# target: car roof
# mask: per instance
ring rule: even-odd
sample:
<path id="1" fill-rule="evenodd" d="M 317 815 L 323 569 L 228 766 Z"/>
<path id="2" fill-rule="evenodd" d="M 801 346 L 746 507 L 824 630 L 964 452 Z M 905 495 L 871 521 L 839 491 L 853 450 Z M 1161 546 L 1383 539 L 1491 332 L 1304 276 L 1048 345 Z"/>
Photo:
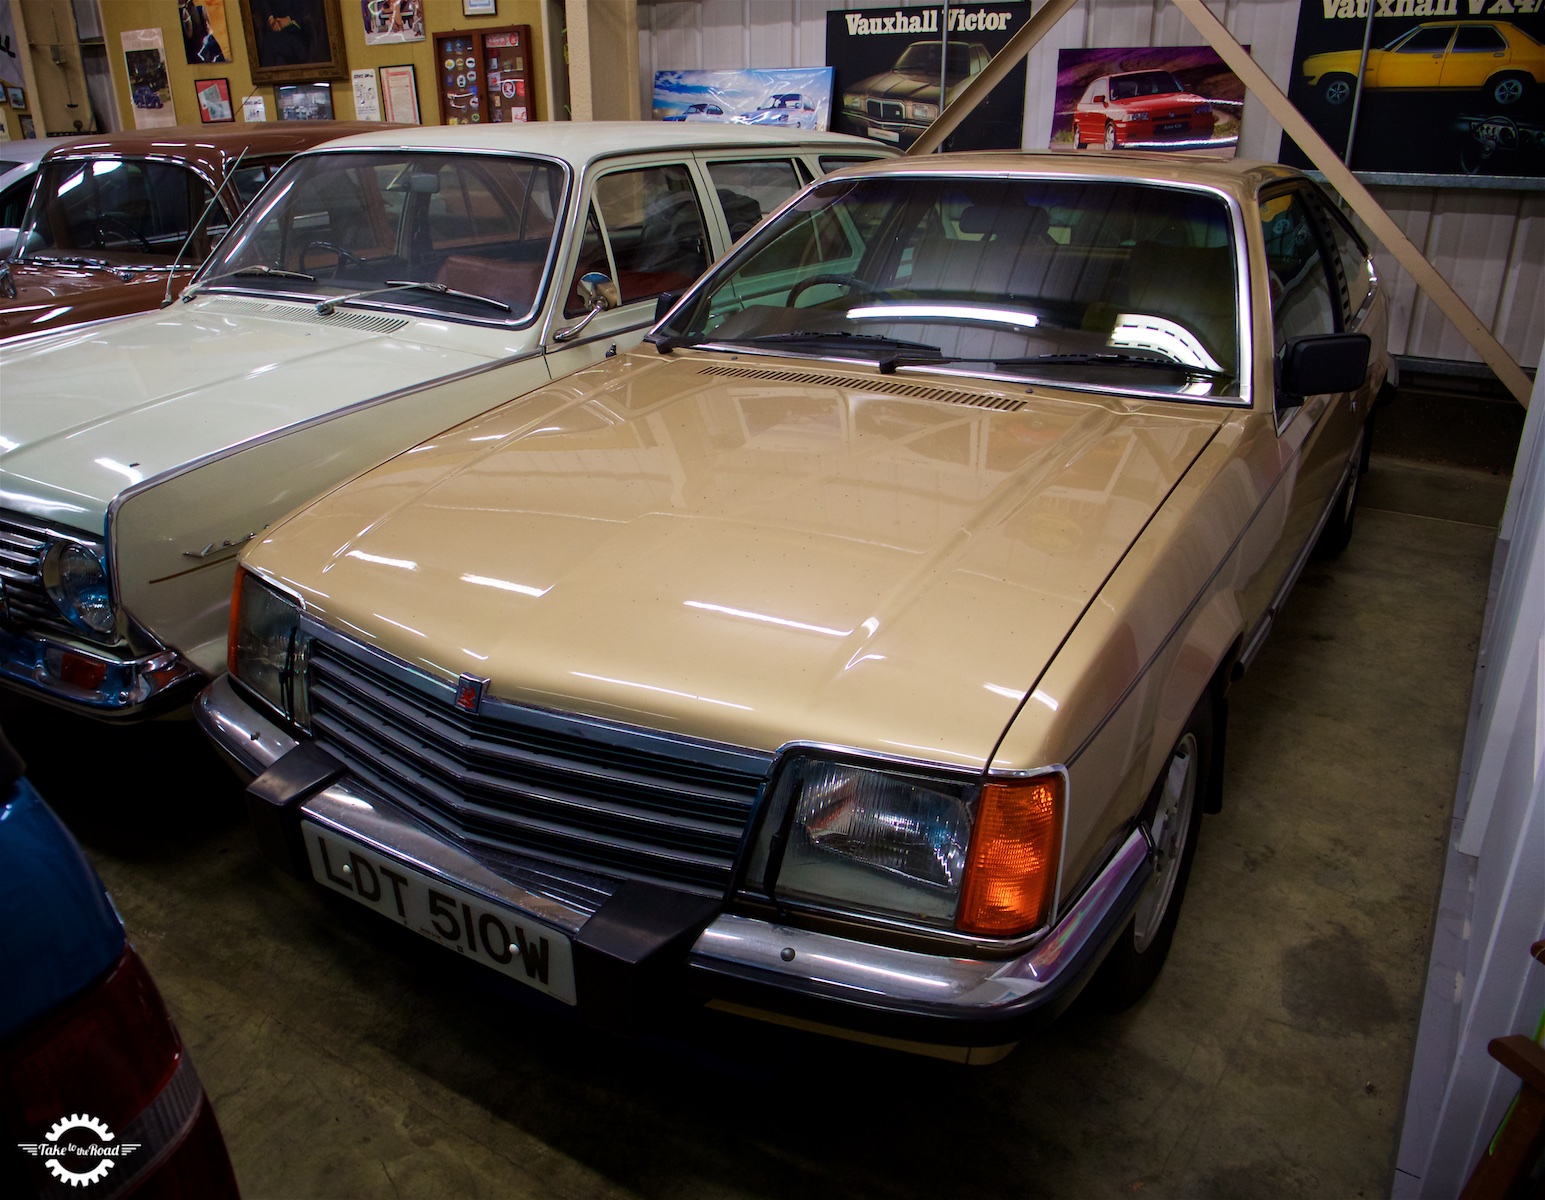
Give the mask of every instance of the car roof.
<path id="1" fill-rule="evenodd" d="M 1081 151 L 1025 150 L 964 152 L 891 159 L 846 168 L 837 174 L 843 178 L 879 175 L 933 174 L 1012 178 L 1079 177 L 1210 187 L 1224 191 L 1242 200 L 1253 195 L 1263 185 L 1272 181 L 1303 178 L 1303 172 L 1279 164 L 1243 159 L 1180 154 L 1158 151 Z"/>
<path id="2" fill-rule="evenodd" d="M 209 176 L 223 176 L 228 165 L 245 150 L 255 155 L 292 154 L 335 138 L 367 131 L 393 130 L 396 126 L 367 122 L 301 121 L 246 123 L 211 130 L 208 126 L 176 126 L 89 135 L 52 150 L 46 159 L 87 156 L 108 157 L 170 157 L 199 165 Z"/>
<path id="3" fill-rule="evenodd" d="M 34 164 L 53 150 L 82 141 L 82 135 L 71 135 L 64 137 L 57 137 L 22 139 L 13 139 L 0 143 L 0 161 L 13 164 Z M 84 135 L 87 139 L 94 135 Z"/>
<path id="4" fill-rule="evenodd" d="M 686 127 L 679 124 L 643 120 L 637 121 L 559 122 L 393 127 L 390 131 L 353 136 L 329 146 L 328 150 L 373 148 L 388 149 L 487 151 L 541 154 L 566 160 L 577 167 L 618 153 L 683 150 L 759 149 L 778 146 L 829 148 L 833 150 L 878 149 L 874 141 L 849 135 L 808 131 L 792 132 L 751 126 L 702 124 Z"/>

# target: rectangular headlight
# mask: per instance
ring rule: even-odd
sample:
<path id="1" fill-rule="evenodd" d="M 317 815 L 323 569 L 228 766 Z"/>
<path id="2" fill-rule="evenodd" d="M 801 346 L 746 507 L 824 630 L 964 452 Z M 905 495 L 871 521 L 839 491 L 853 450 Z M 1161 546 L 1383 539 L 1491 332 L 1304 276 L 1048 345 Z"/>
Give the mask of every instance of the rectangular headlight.
<path id="1" fill-rule="evenodd" d="M 935 775 L 898 766 L 871 766 L 803 755 L 787 763 L 768 805 L 768 816 L 748 863 L 748 882 L 780 903 L 890 919 L 987 936 L 1014 936 L 1035 929 L 1049 914 L 1059 852 L 1061 776 L 983 783 L 980 777 Z"/>
<path id="2" fill-rule="evenodd" d="M 304 725 L 308 718 L 303 680 L 305 649 L 299 630 L 300 607 L 295 601 L 270 587 L 245 569 L 238 569 L 232 600 L 232 615 L 228 649 L 228 665 L 232 675 L 288 722 Z"/>

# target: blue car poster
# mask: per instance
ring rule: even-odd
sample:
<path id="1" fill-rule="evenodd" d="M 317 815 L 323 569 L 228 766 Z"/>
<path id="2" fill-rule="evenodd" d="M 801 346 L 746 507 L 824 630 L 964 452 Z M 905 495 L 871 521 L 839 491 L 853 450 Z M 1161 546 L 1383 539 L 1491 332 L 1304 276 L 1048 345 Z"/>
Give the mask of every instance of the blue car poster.
<path id="1" fill-rule="evenodd" d="M 657 120 L 686 123 L 736 123 L 808 130 L 830 129 L 833 70 L 828 67 L 814 68 L 656 71 L 654 83 L 653 114 Z"/>

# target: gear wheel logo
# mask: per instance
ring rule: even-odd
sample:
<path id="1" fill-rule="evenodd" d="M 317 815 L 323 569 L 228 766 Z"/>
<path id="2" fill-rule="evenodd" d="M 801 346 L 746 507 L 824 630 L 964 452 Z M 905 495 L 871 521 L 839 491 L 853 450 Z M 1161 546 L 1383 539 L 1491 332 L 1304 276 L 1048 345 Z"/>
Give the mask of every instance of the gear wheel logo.
<path id="1" fill-rule="evenodd" d="M 43 1164 L 56 1179 L 73 1187 L 86 1187 L 105 1178 L 117 1160 L 139 1148 L 140 1143 L 120 1142 L 104 1122 L 83 1112 L 61 1118 L 51 1126 L 40 1143 L 17 1143 L 33 1157 L 43 1158 Z"/>

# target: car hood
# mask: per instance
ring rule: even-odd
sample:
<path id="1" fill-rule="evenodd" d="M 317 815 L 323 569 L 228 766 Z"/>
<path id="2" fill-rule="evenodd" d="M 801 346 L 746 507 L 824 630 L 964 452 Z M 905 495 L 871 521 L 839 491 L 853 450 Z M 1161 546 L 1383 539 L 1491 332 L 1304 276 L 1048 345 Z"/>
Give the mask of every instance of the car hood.
<path id="1" fill-rule="evenodd" d="M 812 369 L 809 361 L 746 368 L 712 357 L 642 349 L 535 391 L 365 474 L 278 526 L 247 554 L 246 564 L 288 586 L 330 625 L 438 676 L 489 678 L 489 694 L 768 750 L 809 737 L 889 754 L 978 766 L 1105 579 L 1219 426 L 1218 411 L 1023 392 Z"/>
<path id="2" fill-rule="evenodd" d="M 849 90 L 854 92 L 894 100 L 907 100 L 936 103 L 939 95 L 939 81 L 937 75 L 929 76 L 891 71 L 865 79 Z M 952 79 L 950 85 L 952 89 L 956 86 L 956 81 Z"/>
<path id="3" fill-rule="evenodd" d="M 1208 102 L 1205 97 L 1187 92 L 1176 92 L 1111 102 L 1113 107 L 1120 107 L 1129 111 L 1157 111 L 1180 107 L 1189 107 Z"/>
<path id="4" fill-rule="evenodd" d="M 410 341 L 413 322 L 342 308 L 329 317 L 318 317 L 310 306 L 219 296 L 165 310 L 0 346 L 4 395 L 0 410 L 0 507 L 91 531 L 101 531 L 106 507 L 124 488 L 197 458 L 285 426 L 486 361 L 486 356 Z"/>
<path id="5" fill-rule="evenodd" d="M 116 270 L 96 267 L 37 264 L 21 261 L 11 265 L 10 278 L 17 294 L 0 309 L 0 339 L 48 331 L 102 319 L 145 312 L 159 308 L 167 293 L 167 270 L 137 268 Z M 178 270 L 170 294 L 177 295 L 194 272 L 194 264 Z"/>

